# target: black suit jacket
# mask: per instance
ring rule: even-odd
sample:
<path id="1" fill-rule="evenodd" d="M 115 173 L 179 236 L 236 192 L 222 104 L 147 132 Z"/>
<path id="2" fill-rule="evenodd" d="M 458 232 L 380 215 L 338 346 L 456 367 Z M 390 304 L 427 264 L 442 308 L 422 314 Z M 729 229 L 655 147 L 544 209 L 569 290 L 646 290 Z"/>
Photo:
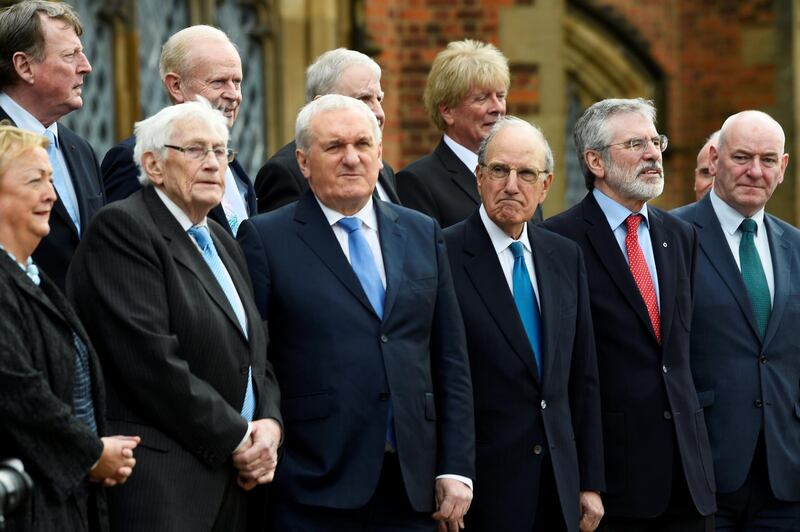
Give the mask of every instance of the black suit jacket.
<path id="1" fill-rule="evenodd" d="M 88 516 L 99 521 L 102 531 L 108 528 L 103 490 L 88 480 L 88 473 L 101 454 L 103 445 L 99 437 L 73 415 L 72 401 L 75 354 L 73 331 L 88 345 L 94 409 L 99 435 L 105 434 L 105 402 L 102 373 L 86 333 L 65 297 L 45 273 L 41 275 L 41 283 L 38 288 L 5 252 L 0 250 L 0 306 L 3 310 L 0 322 L 0 452 L 0 458 L 20 458 L 34 482 L 31 501 L 13 515 L 7 516 L 6 531 L 46 531 L 59 530 L 89 531 Z"/>
<path id="2" fill-rule="evenodd" d="M 603 499 L 608 516 L 643 518 L 660 515 L 668 505 L 673 478 L 673 461 L 678 456 L 694 503 L 701 515 L 709 515 L 715 511 L 713 466 L 703 411 L 698 402 L 689 364 L 689 337 L 692 315 L 692 275 L 694 270 L 696 236 L 688 224 L 652 206 L 648 206 L 650 233 L 658 276 L 662 342 L 657 342 L 642 298 L 624 256 L 598 203 L 590 192 L 579 204 L 544 222 L 544 226 L 577 242 L 583 250 L 588 276 L 601 387 L 607 491 Z"/>
<path id="3" fill-rule="evenodd" d="M 133 152 L 136 141 L 135 136 L 131 136 L 110 149 L 103 159 L 101 166 L 101 171 L 107 202 L 122 200 L 142 188 L 139 179 L 138 169 L 133 159 Z M 229 165 L 235 178 L 246 186 L 245 202 L 249 217 L 256 213 L 256 195 L 252 183 L 244 170 L 235 159 Z M 207 215 L 232 234 L 222 204 L 215 206 Z"/>
<path id="4" fill-rule="evenodd" d="M 580 249 L 574 242 L 529 224 L 528 235 L 533 252 L 543 324 L 542 379 L 537 376 L 533 352 L 490 238 L 477 211 L 467 219 L 444 231 L 456 290 L 465 324 L 473 385 L 476 431 L 476 484 L 473 502 L 467 516 L 467 529 L 471 531 L 532 530 L 537 509 L 536 505 L 542 459 L 549 452 L 563 516 L 570 532 L 578 532 L 580 490 L 604 490 L 604 482 L 600 398 L 586 274 Z"/>
<path id="5" fill-rule="evenodd" d="M 695 298 L 691 342 L 692 368 L 700 402 L 704 409 L 715 460 L 715 473 L 719 493 L 730 493 L 740 488 L 748 475 L 760 431 L 764 434 L 769 482 L 776 497 L 784 501 L 800 501 L 800 332 L 800 230 L 768 214 L 764 217 L 773 265 L 774 285 L 774 300 L 765 338 L 761 339 L 743 280 L 708 195 L 698 202 L 677 210 L 675 214 L 693 225 L 697 231 L 700 250 L 695 278 Z"/>
<path id="6" fill-rule="evenodd" d="M 258 201 L 258 213 L 264 213 L 300 199 L 309 188 L 307 181 L 301 171 L 295 155 L 297 143 L 293 140 L 273 155 L 258 172 L 255 182 L 255 188 Z M 383 160 L 383 167 L 379 174 L 379 182 L 392 202 L 400 203 L 396 190 L 394 170 Z"/>
<path id="7" fill-rule="evenodd" d="M 255 307 L 243 255 L 233 238 L 213 220 L 208 222 L 214 244 L 238 292 L 247 316 L 248 330 L 245 335 L 225 295 L 196 246 L 150 185 L 123 200 L 111 204 L 97 214 L 76 254 L 68 279 L 69 295 L 78 308 L 107 372 L 109 424 L 114 432 L 142 435 L 135 475 L 109 497 L 113 530 L 210 530 L 226 490 L 236 473 L 229 458 L 246 433 L 247 423 L 240 414 L 247 384 L 248 366 L 252 366 L 257 402 L 255 419 L 270 417 L 279 419 L 278 391 L 270 365 L 265 359 L 266 341 L 264 326 Z"/>
<path id="8" fill-rule="evenodd" d="M 398 454 L 407 496 L 416 512 L 433 511 L 435 475 L 450 473 L 474 479 L 474 435 L 472 395 L 463 326 L 453 286 L 441 231 L 431 218 L 378 199 L 375 204 L 387 285 L 383 320 L 376 315 L 311 190 L 299 202 L 245 221 L 238 235 L 254 280 L 256 297 L 269 321 L 269 355 L 281 387 L 286 436 L 273 487 L 280 497 L 308 505 L 352 509 L 364 506 L 373 495 L 382 470 L 389 397 L 393 404 Z"/>
<path id="9" fill-rule="evenodd" d="M 103 206 L 105 202 L 101 178 L 95 153 L 87 141 L 62 124 L 58 124 L 58 134 L 60 147 L 74 187 L 78 204 L 81 228 L 84 232 L 95 212 Z M 71 260 L 80 240 L 80 236 L 62 201 L 59 197 L 52 209 L 49 221 L 50 231 L 33 253 L 33 259 L 41 269 L 47 273 L 60 289 L 64 291 L 66 274 Z M 0 107 L 0 119 L 10 119 L 4 110 Z"/>
<path id="10" fill-rule="evenodd" d="M 400 199 L 403 205 L 427 214 L 437 220 L 442 227 L 446 228 L 467 218 L 478 208 L 481 202 L 474 169 L 469 169 L 447 145 L 443 138 L 434 151 L 412 163 L 397 173 L 397 188 Z M 541 207 L 537 207 L 532 221 L 539 224 L 542 220 Z"/>

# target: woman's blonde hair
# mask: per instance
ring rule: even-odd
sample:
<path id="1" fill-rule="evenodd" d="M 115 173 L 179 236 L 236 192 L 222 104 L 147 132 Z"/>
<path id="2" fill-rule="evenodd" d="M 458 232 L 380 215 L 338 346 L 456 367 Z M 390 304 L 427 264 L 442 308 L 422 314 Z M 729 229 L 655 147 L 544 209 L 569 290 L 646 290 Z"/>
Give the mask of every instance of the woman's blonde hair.
<path id="1" fill-rule="evenodd" d="M 49 142 L 46 137 L 19 128 L 11 125 L 6 119 L 0 122 L 0 177 L 4 175 L 9 166 L 23 153 L 33 148 L 37 147 L 48 148 Z"/>

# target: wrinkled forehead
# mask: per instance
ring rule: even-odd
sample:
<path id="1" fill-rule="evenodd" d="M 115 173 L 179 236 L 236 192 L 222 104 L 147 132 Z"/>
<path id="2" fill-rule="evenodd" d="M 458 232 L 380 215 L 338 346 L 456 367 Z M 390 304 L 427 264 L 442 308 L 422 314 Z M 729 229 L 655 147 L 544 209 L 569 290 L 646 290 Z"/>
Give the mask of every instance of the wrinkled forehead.
<path id="1" fill-rule="evenodd" d="M 177 118 L 172 126 L 170 134 L 170 142 L 176 144 L 195 144 L 210 145 L 214 146 L 227 144 L 228 138 L 226 128 L 221 128 L 198 117 Z"/>

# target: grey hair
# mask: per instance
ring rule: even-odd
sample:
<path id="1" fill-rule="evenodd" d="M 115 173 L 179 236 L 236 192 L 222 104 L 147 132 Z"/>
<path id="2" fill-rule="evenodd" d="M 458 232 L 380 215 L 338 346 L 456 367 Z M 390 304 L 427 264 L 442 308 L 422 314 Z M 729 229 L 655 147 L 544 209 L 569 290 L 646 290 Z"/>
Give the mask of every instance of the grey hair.
<path id="1" fill-rule="evenodd" d="M 486 153 L 494 139 L 501 131 L 509 127 L 517 127 L 529 130 L 537 136 L 542 143 L 545 149 L 545 167 L 543 170 L 550 174 L 554 171 L 554 159 L 552 151 L 548 142 L 543 133 L 539 127 L 515 116 L 507 115 L 496 122 L 485 139 L 481 142 L 478 153 L 478 162 L 482 167 L 486 162 Z"/>
<path id="2" fill-rule="evenodd" d="M 381 68 L 372 58 L 360 52 L 344 48 L 339 48 L 322 53 L 306 70 L 306 81 L 305 90 L 306 102 L 311 102 L 315 97 L 333 93 L 336 85 L 345 69 L 354 65 L 363 65 L 369 68 L 377 79 L 381 79 Z"/>
<path id="3" fill-rule="evenodd" d="M 329 94 L 313 100 L 305 105 L 298 114 L 295 125 L 295 136 L 297 148 L 304 152 L 308 151 L 312 143 L 311 122 L 316 115 L 323 112 L 337 110 L 352 110 L 360 113 L 367 118 L 370 124 L 375 142 L 380 143 L 383 139 L 377 119 L 368 106 L 359 100 L 346 96 Z"/>
<path id="4" fill-rule="evenodd" d="M 594 187 L 595 177 L 586 164 L 584 156 L 586 151 L 594 150 L 599 152 L 604 161 L 611 162 L 606 146 L 611 142 L 611 133 L 608 129 L 607 122 L 611 117 L 620 114 L 640 114 L 656 124 L 656 110 L 652 101 L 641 98 L 631 99 L 612 98 L 603 100 L 594 104 L 587 109 L 576 122 L 573 133 L 575 146 L 587 189 L 591 191 Z"/>
<path id="5" fill-rule="evenodd" d="M 227 145 L 229 134 L 226 117 L 211 105 L 205 98 L 198 96 L 196 101 L 191 101 L 166 107 L 150 117 L 134 124 L 134 133 L 136 140 L 133 157 L 139 171 L 139 180 L 142 185 L 148 185 L 150 181 L 142 166 L 142 158 L 145 152 L 153 152 L 163 155 L 165 150 L 164 145 L 170 143 L 179 122 L 192 119 L 198 119 L 220 136 Z"/>

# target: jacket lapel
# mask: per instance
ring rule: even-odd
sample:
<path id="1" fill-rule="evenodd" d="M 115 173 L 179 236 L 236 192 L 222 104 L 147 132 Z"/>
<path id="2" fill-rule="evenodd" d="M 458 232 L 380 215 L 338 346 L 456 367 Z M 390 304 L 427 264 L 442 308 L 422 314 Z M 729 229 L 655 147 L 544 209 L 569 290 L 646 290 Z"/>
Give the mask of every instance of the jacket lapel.
<path id="1" fill-rule="evenodd" d="M 472 199 L 476 206 L 479 205 L 480 201 L 474 169 L 468 169 L 464 164 L 442 139 L 434 152 L 445 168 L 450 174 L 450 178 L 458 188 L 462 190 Z"/>
<path id="2" fill-rule="evenodd" d="M 562 299 L 557 289 L 560 284 L 559 279 L 560 273 L 553 257 L 553 250 L 543 239 L 535 237 L 544 229 L 537 229 L 533 224 L 528 223 L 528 234 L 533 255 L 538 288 L 538 292 L 542 322 L 542 381 L 547 384 L 549 373 L 553 363 L 553 355 L 556 351 L 556 340 L 558 336 L 557 332 L 560 325 L 557 320 L 561 313 Z"/>
<path id="3" fill-rule="evenodd" d="M 768 345 L 776 333 L 778 328 L 781 323 L 788 296 L 791 292 L 792 280 L 792 275 L 798 272 L 791 272 L 791 246 L 783 237 L 783 229 L 771 220 L 770 216 L 765 214 L 764 219 L 768 237 L 773 266 L 774 288 L 773 306 L 763 343 L 764 346 Z"/>
<path id="4" fill-rule="evenodd" d="M 406 230 L 397 223 L 398 214 L 383 201 L 379 200 L 374 202 L 377 216 L 379 231 L 379 236 L 387 284 L 384 307 L 384 320 L 389 315 L 396 301 L 399 291 L 403 289 L 401 285 L 403 277 L 403 267 L 406 249 Z"/>
<path id="5" fill-rule="evenodd" d="M 654 209 L 648 209 L 650 237 L 658 278 L 660 309 L 660 318 L 662 345 L 666 342 L 671 331 L 675 306 L 677 283 L 677 268 L 675 262 L 676 258 L 675 253 L 676 240 L 673 233 L 667 230 L 663 220 L 662 214 Z M 647 322 L 652 330 L 652 325 L 648 316 Z"/>

